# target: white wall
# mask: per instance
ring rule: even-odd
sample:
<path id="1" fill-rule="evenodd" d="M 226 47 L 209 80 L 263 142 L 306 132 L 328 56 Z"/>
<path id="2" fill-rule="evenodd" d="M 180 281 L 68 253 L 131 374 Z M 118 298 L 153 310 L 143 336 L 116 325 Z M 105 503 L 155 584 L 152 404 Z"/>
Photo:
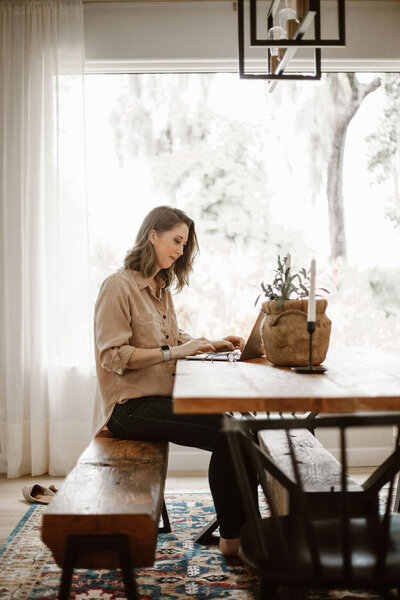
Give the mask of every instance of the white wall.
<path id="1" fill-rule="evenodd" d="M 233 10 L 234 2 L 214 0 L 193 2 L 134 2 L 98 4 L 85 3 L 85 30 L 87 66 L 90 71 L 106 69 L 111 72 L 203 71 L 214 70 L 237 71 L 237 13 Z M 322 67 L 326 70 L 400 70 L 400 2 L 396 0 L 346 0 L 346 21 L 347 44 L 345 48 L 328 48 L 322 51 Z M 323 0 L 323 27 L 328 32 L 335 21 L 336 15 L 335 9 L 336 3 L 331 0 Z M 251 56 L 257 62 L 265 57 L 265 49 L 251 49 Z M 299 54 L 298 65 L 302 62 Z"/>
<path id="2" fill-rule="evenodd" d="M 393 449 L 393 428 L 383 427 L 379 428 L 374 428 L 374 434 L 372 440 L 369 432 L 358 430 L 348 430 L 348 449 L 347 458 L 348 464 L 352 467 L 376 466 L 382 463 L 389 455 Z M 194 470 L 194 471 L 207 469 L 210 455 L 209 453 L 195 449 L 177 446 L 171 443 L 170 447 L 169 466 L 169 471 Z M 317 429 L 316 436 L 323 445 L 340 461 L 340 443 L 335 432 L 328 429 Z"/>

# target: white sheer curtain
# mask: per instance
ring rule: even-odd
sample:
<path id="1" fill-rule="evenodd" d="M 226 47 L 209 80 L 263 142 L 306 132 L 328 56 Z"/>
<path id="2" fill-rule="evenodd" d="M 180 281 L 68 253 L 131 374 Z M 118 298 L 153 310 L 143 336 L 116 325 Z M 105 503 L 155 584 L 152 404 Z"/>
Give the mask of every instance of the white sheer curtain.
<path id="1" fill-rule="evenodd" d="M 0 136 L 1 215 L 0 262 L 2 287 L 0 297 L 0 436 L 3 467 L 11 478 L 26 474 L 65 474 L 73 465 L 78 455 L 89 441 L 94 379 L 91 373 L 91 329 L 88 288 L 88 247 L 84 144 L 84 47 L 82 2 L 77 0 L 0 0 Z"/>

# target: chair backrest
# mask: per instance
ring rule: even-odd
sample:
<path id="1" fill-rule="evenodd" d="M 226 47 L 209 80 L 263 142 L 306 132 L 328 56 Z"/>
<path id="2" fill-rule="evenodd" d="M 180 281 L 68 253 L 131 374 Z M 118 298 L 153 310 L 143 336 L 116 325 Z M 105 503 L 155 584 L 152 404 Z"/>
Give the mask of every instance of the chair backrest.
<path id="1" fill-rule="evenodd" d="M 306 541 L 313 570 L 317 578 L 323 576 L 323 568 L 321 562 L 321 550 L 308 497 L 305 491 L 296 455 L 296 447 L 293 441 L 292 431 L 296 429 L 310 429 L 310 424 L 307 419 L 291 416 L 284 418 L 271 416 L 266 419 L 226 419 L 224 429 L 227 434 L 247 515 L 247 521 L 251 527 L 258 554 L 264 561 L 271 560 L 271 555 L 280 564 L 284 564 L 289 571 L 293 568 L 291 552 L 284 530 L 284 520 L 279 516 L 269 489 L 267 473 L 278 480 L 295 498 L 296 510 L 285 517 L 286 521 L 291 519 L 293 528 L 302 528 L 303 537 Z M 351 519 L 354 515 L 351 510 L 352 496 L 348 490 L 347 479 L 347 441 L 346 430 L 350 428 L 386 426 L 396 426 L 397 432 L 393 452 L 369 479 L 369 483 L 361 494 L 378 495 L 383 485 L 388 484 L 388 490 L 385 510 L 379 512 L 379 499 L 369 505 L 375 507 L 375 514 L 359 515 L 369 518 L 365 526 L 372 529 L 376 547 L 375 562 L 375 576 L 378 580 L 384 574 L 389 542 L 389 536 L 395 476 L 400 469 L 400 449 L 399 445 L 400 413 L 368 414 L 320 415 L 317 421 L 317 428 L 338 428 L 340 443 L 341 485 L 338 515 L 335 514 L 336 526 L 341 528 L 343 576 L 347 581 L 352 580 L 352 524 Z M 291 458 L 294 480 L 281 471 L 278 466 L 257 442 L 257 431 L 277 429 L 286 431 L 287 451 Z M 250 484 L 247 471 L 249 460 L 257 471 L 260 484 L 270 511 L 270 522 L 274 535 L 267 540 L 261 527 L 258 509 L 250 492 Z M 327 488 L 326 495 L 331 493 Z M 332 517 L 327 513 L 327 519 Z"/>

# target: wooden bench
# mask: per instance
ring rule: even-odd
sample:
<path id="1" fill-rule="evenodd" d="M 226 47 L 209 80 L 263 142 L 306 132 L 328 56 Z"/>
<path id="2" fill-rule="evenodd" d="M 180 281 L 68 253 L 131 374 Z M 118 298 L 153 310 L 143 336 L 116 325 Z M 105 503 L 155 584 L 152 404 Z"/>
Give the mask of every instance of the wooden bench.
<path id="1" fill-rule="evenodd" d="M 332 514 L 340 503 L 341 481 L 341 466 L 337 459 L 314 437 L 312 421 L 310 421 L 310 429 L 296 429 L 291 432 L 298 462 L 299 470 L 304 488 L 313 514 Z M 259 444 L 273 460 L 279 468 L 291 481 L 295 482 L 291 458 L 289 453 L 286 432 L 282 430 L 263 430 L 258 432 Z M 271 494 L 279 514 L 283 515 L 293 511 L 296 507 L 292 502 L 293 498 L 285 487 L 276 479 L 269 475 L 268 479 Z M 354 493 L 354 502 L 352 502 L 352 511 L 362 512 L 369 509 L 374 499 L 365 497 L 365 493 L 358 502 L 357 493 L 363 492 L 365 488 L 348 476 L 347 479 L 348 491 Z M 330 492 L 328 496 L 325 492 Z"/>
<path id="2" fill-rule="evenodd" d="M 119 439 L 104 431 L 95 438 L 81 456 L 43 515 L 41 536 L 43 541 L 52 551 L 55 561 L 63 570 L 59 599 L 67 599 L 69 595 L 73 568 L 122 568 L 127 598 L 138 598 L 132 567 L 150 566 L 154 564 L 160 516 L 162 512 L 165 532 L 169 532 L 170 528 L 164 502 L 164 488 L 168 458 L 168 444 L 133 441 Z"/>

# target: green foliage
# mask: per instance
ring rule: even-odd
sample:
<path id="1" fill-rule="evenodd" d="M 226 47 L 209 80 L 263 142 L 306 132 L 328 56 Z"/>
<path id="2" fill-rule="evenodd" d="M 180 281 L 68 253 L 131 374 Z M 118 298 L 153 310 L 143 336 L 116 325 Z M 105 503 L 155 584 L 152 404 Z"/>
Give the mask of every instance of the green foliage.
<path id="1" fill-rule="evenodd" d="M 275 310 L 280 309 L 285 301 L 293 297 L 300 298 L 308 297 L 309 291 L 307 286 L 311 277 L 304 267 L 298 272 L 293 274 L 290 265 L 288 265 L 288 254 L 282 259 L 278 254 L 277 263 L 277 269 L 274 270 L 275 274 L 274 280 L 270 283 L 261 282 L 260 286 L 263 293 L 268 300 L 279 300 Z M 262 293 L 257 298 L 256 303 L 257 303 Z"/>
<path id="2" fill-rule="evenodd" d="M 392 223 L 394 227 L 400 228 L 400 190 L 399 186 L 400 172 L 400 105 L 399 101 L 400 91 L 400 79 L 398 74 L 384 74 L 383 89 L 385 96 L 385 107 L 380 116 L 376 131 L 366 138 L 368 145 L 368 170 L 375 175 L 376 183 L 391 182 L 393 191 L 391 195 L 386 202 L 386 216 Z"/>
<path id="3" fill-rule="evenodd" d="M 366 138 L 369 145 L 369 156 L 368 169 L 376 175 L 378 184 L 388 179 L 392 174 L 394 160 L 398 151 L 400 135 L 400 106 L 399 102 L 400 88 L 400 80 L 397 74 L 386 74 L 384 80 L 383 88 L 386 100 L 386 105 L 380 117 L 377 131 Z"/>
<path id="4" fill-rule="evenodd" d="M 154 75 L 126 76 L 126 89 L 119 99 L 119 108 L 113 115 L 116 147 L 121 165 L 133 158 L 145 158 L 155 189 L 163 191 L 163 202 L 185 209 L 195 221 L 199 237 L 212 243 L 222 240 L 235 244 L 240 240 L 270 242 L 273 233 L 267 204 L 269 183 L 265 160 L 265 126 L 239 116 L 227 116 L 217 110 L 210 99 L 217 77 L 213 74 L 190 75 L 184 74 Z"/>

